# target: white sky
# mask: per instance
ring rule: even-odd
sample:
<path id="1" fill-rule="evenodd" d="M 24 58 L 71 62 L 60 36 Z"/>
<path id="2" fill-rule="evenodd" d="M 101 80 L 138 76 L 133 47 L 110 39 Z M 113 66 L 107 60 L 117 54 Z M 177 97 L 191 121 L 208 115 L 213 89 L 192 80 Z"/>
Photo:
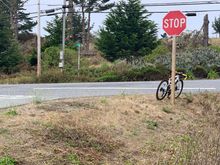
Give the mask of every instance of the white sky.
<path id="1" fill-rule="evenodd" d="M 185 30 L 200 30 L 201 26 L 202 26 L 203 18 L 205 14 L 209 14 L 209 22 L 210 20 L 209 29 L 209 35 L 213 37 L 216 37 L 212 28 L 212 21 L 213 23 L 215 17 L 219 17 L 220 15 L 220 11 L 216 12 L 202 13 L 197 13 L 197 17 L 188 17 L 187 22 L 187 29 Z M 193 10 L 218 10 L 220 7 L 220 3 L 219 5 L 215 4 L 216 5 L 206 5 L 180 6 L 160 7 L 147 7 L 146 9 L 149 11 L 164 11 L 179 10 L 186 11 Z M 101 14 L 96 13 L 98 14 L 92 14 L 92 21 L 94 25 L 93 31 L 97 31 L 102 24 L 106 17 L 106 14 Z M 56 5 L 56 4 L 60 5 L 63 4 L 63 0 L 41 0 L 41 10 L 56 8 L 60 6 L 49 6 L 46 4 Z M 159 32 L 158 31 L 158 36 L 160 36 L 160 34 L 164 33 L 161 27 L 162 27 L 162 20 L 165 15 L 166 14 L 152 14 L 149 18 L 158 24 Z M 38 0 L 28 0 L 30 1 L 26 4 L 27 12 L 33 12 L 37 11 L 37 5 L 36 5 Z M 149 3 L 160 3 L 179 2 L 184 2 L 186 0 L 142 0 L 143 5 L 144 4 Z M 48 21 L 52 19 L 54 17 L 50 17 L 46 16 L 48 17 L 42 17 L 41 20 L 42 21 L 41 25 L 42 31 L 42 35 L 46 35 L 46 33 L 43 29 L 46 25 L 46 21 Z M 189 0 L 186 2 L 206 1 L 209 1 L 207 0 Z M 34 33 L 35 31 L 37 29 L 34 29 Z M 114 1 L 117 2 L 119 1 Z"/>

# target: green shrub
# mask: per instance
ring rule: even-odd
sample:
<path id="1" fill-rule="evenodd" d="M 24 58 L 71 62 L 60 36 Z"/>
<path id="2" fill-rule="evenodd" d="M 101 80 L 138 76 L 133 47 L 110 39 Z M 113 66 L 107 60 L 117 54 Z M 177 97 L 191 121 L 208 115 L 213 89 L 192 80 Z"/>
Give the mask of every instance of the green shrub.
<path id="1" fill-rule="evenodd" d="M 196 79 L 195 78 L 195 76 L 194 76 L 192 71 L 188 71 L 186 72 L 187 78 L 187 79 L 192 80 Z"/>
<path id="2" fill-rule="evenodd" d="M 210 70 L 207 77 L 209 79 L 215 79 L 219 78 L 219 76 L 217 72 L 213 70 Z"/>
<path id="3" fill-rule="evenodd" d="M 220 75 L 220 66 L 212 66 L 209 70 L 209 71 L 213 70 L 214 71 L 219 75 Z"/>
<path id="4" fill-rule="evenodd" d="M 71 164 L 76 165 L 80 165 L 81 163 L 79 158 L 77 154 L 69 154 L 68 156 L 68 160 L 69 160 Z"/>
<path id="5" fill-rule="evenodd" d="M 123 75 L 123 80 L 126 81 L 143 81 L 154 80 L 158 80 L 162 79 L 167 78 L 168 74 L 169 74 L 167 69 L 164 70 L 164 68 L 150 67 L 144 67 L 140 68 L 135 68 L 128 70 L 128 72 Z"/>
<path id="6" fill-rule="evenodd" d="M 37 64 L 37 53 L 35 49 L 33 49 L 30 55 L 26 57 L 26 61 L 27 60 L 29 65 L 32 66 L 36 66 Z"/>
<path id="7" fill-rule="evenodd" d="M 168 54 L 169 52 L 169 50 L 167 46 L 162 44 L 163 45 L 158 45 L 152 52 L 152 53 L 144 57 L 145 61 L 148 62 L 152 62 L 158 57 L 164 54 Z"/>
<path id="8" fill-rule="evenodd" d="M 8 156 L 4 156 L 6 157 L 0 157 L 0 165 L 15 165 L 16 163 L 15 159 L 12 158 Z"/>
<path id="9" fill-rule="evenodd" d="M 46 48 L 44 52 L 42 57 L 42 61 L 43 67 L 47 69 L 50 68 L 58 67 L 59 66 L 60 58 L 60 48 L 58 47 L 48 47 L 50 48 Z M 75 50 L 71 49 L 65 49 L 64 62 L 64 68 L 74 67 L 77 68 L 77 54 Z"/>
<path id="10" fill-rule="evenodd" d="M 16 110 L 16 109 L 13 108 L 11 109 L 7 112 L 6 111 L 5 115 L 10 116 L 17 116 L 18 114 Z"/>
<path id="11" fill-rule="evenodd" d="M 196 78 L 207 78 L 207 73 L 206 69 L 202 66 L 198 66 L 200 65 L 197 66 L 192 70 L 193 74 Z"/>
<path id="12" fill-rule="evenodd" d="M 189 71 L 196 70 L 195 66 L 202 66 L 208 70 L 209 70 L 214 66 L 220 66 L 220 53 L 210 48 L 197 48 L 195 49 L 189 49 L 182 52 L 177 53 L 177 58 L 176 62 L 177 68 L 185 68 L 185 70 Z M 172 67 L 171 66 L 171 55 L 169 52 L 168 54 L 164 54 L 160 56 L 159 56 L 154 60 L 154 64 L 161 64 L 168 68 Z"/>
<path id="13" fill-rule="evenodd" d="M 158 125 L 157 121 L 149 120 L 145 120 L 144 123 L 146 124 L 148 129 L 154 130 L 159 127 L 158 126 Z"/>
<path id="14" fill-rule="evenodd" d="M 112 82 L 119 81 L 122 79 L 117 75 L 115 74 L 117 73 L 110 72 L 101 77 L 97 79 L 97 81 L 104 82 Z"/>
<path id="15" fill-rule="evenodd" d="M 60 59 L 60 49 L 57 47 L 48 47 L 50 48 L 46 48 L 42 56 L 42 63 L 45 68 L 56 67 L 58 67 Z"/>

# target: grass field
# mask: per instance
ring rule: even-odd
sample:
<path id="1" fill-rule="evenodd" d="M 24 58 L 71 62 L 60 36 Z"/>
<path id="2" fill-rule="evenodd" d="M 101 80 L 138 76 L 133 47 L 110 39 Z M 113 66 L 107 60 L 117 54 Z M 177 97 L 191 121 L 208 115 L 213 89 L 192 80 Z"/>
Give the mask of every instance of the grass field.
<path id="1" fill-rule="evenodd" d="M 19 107 L 11 108 L 2 110 L 0 114 L 0 165 L 12 164 L 27 165 L 88 165 L 97 165 L 101 164 L 108 165 L 137 165 L 160 164 L 196 164 L 201 165 L 205 164 L 212 165 L 220 163 L 220 94 L 205 94 L 195 95 L 188 94 L 183 96 L 177 100 L 177 104 L 174 110 L 170 107 L 169 100 L 160 101 L 156 101 L 155 96 L 149 95 L 136 95 L 130 96 L 124 95 L 109 97 L 86 98 L 62 100 L 52 101 L 44 103 L 40 102 Z"/>

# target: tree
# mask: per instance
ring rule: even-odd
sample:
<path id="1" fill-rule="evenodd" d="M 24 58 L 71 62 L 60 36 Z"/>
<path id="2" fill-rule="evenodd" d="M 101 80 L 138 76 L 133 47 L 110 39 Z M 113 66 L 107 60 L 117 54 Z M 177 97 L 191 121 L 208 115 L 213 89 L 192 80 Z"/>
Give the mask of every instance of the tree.
<path id="1" fill-rule="evenodd" d="M 86 11 L 88 12 L 88 22 L 87 26 L 88 28 L 86 36 L 86 50 L 89 50 L 90 37 L 91 23 L 91 12 L 96 11 L 104 11 L 112 8 L 115 4 L 116 3 L 110 3 L 109 4 L 110 0 L 88 0 L 87 7 Z"/>
<path id="2" fill-rule="evenodd" d="M 62 42 L 62 22 L 63 21 L 61 17 L 59 17 L 56 15 L 54 19 L 50 22 L 47 22 L 47 24 L 46 28 L 43 29 L 47 32 L 48 32 L 48 35 L 46 37 L 46 42 L 44 46 L 44 47 L 57 46 L 61 44 Z M 82 27 L 82 19 L 80 15 L 76 13 L 75 13 L 71 16 L 74 18 L 72 18 L 74 23 L 72 28 L 73 30 L 72 35 L 70 34 L 69 36 L 69 32 L 67 32 L 66 39 L 67 41 L 76 42 L 77 40 L 81 40 L 81 36 L 77 35 L 80 34 Z"/>
<path id="3" fill-rule="evenodd" d="M 219 18 L 215 18 L 214 22 L 213 22 L 212 26 L 215 31 L 215 32 L 219 34 L 219 38 L 220 36 L 220 16 Z"/>
<path id="4" fill-rule="evenodd" d="M 32 30 L 32 29 L 37 23 L 32 21 L 31 17 L 30 19 L 29 16 L 31 14 L 25 13 L 26 8 L 25 10 L 24 5 L 28 0 L 9 0 L 4 2 L 7 7 L 8 7 L 7 10 L 9 11 L 10 15 L 10 20 L 11 28 L 13 32 L 14 38 L 18 40 L 19 34 L 28 34 L 33 31 Z"/>
<path id="5" fill-rule="evenodd" d="M 81 6 L 82 18 L 82 43 L 84 46 L 85 50 L 89 50 L 90 36 L 92 27 L 91 26 L 91 13 L 94 11 L 102 11 L 107 10 L 113 7 L 115 3 L 110 3 L 110 0 L 73 0 L 75 4 L 76 4 Z M 88 20 L 86 24 L 86 21 L 86 13 L 88 13 Z"/>
<path id="6" fill-rule="evenodd" d="M 18 44 L 13 37 L 12 30 L 11 32 L 10 25 L 10 16 L 8 10 L 9 9 L 7 9 L 1 5 L 0 6 L 0 37 L 1 35 L 0 42 L 0 71 L 6 73 L 6 74 L 10 74 L 14 72 L 18 71 L 18 65 L 20 64 L 21 60 L 21 55 L 19 52 Z"/>
<path id="7" fill-rule="evenodd" d="M 37 25 L 37 22 L 34 22 L 31 17 L 30 19 L 29 16 L 31 14 L 23 12 L 27 9 L 24 9 L 24 4 L 29 0 L 19 0 L 17 1 L 18 3 L 18 30 L 19 34 L 23 34 L 23 33 L 27 34 L 31 32 L 32 32 L 33 27 Z"/>
<path id="8" fill-rule="evenodd" d="M 54 19 L 50 22 L 47 22 L 47 24 L 46 28 L 44 28 L 45 31 L 49 33 L 50 34 L 46 36 L 46 40 L 45 47 L 56 46 L 60 45 L 62 42 L 62 18 L 57 16 L 57 14 Z"/>
<path id="9" fill-rule="evenodd" d="M 148 54 L 156 47 L 158 42 L 157 39 L 157 31 L 156 24 L 148 19 L 148 15 L 145 13 L 147 12 L 141 4 L 140 0 L 128 0 L 128 2 L 122 1 L 121 0 L 114 10 L 113 8 L 104 23 L 104 27 L 100 29 L 99 34 L 96 45 L 98 49 L 102 52 L 105 58 L 110 61 L 114 61 L 118 59 L 125 59 L 129 62 L 131 62 L 135 59 L 139 57 L 144 56 Z"/>

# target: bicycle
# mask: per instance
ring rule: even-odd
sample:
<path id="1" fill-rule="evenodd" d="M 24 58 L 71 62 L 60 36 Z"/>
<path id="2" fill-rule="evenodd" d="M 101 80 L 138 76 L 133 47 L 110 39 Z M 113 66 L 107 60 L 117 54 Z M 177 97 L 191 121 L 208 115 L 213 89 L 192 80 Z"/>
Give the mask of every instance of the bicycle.
<path id="1" fill-rule="evenodd" d="M 168 98 L 170 97 L 171 93 L 171 78 L 170 76 L 168 80 L 162 80 L 158 86 L 156 93 L 156 96 L 157 100 L 163 100 L 166 96 L 166 94 Z M 183 88 L 184 85 L 183 80 L 187 79 L 187 75 L 181 72 L 177 72 L 175 78 L 175 98 L 178 98 L 182 92 Z"/>

